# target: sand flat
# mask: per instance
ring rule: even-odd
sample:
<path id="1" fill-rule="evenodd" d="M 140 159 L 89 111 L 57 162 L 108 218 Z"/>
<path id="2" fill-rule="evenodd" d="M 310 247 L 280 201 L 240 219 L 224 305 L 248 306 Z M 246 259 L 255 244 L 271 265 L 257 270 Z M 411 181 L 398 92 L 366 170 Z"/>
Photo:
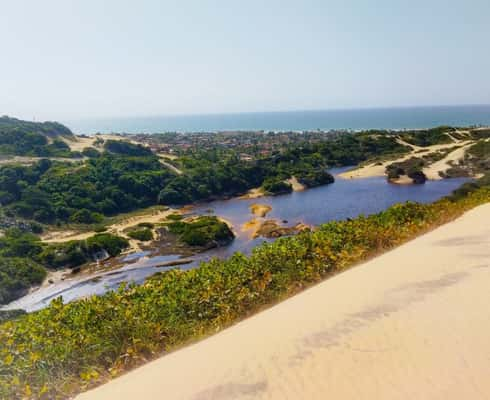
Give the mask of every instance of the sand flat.
<path id="1" fill-rule="evenodd" d="M 441 399 L 490 399 L 490 393 L 490 254 L 490 203 L 470 211 L 460 218 L 366 263 L 325 281 L 314 287 L 205 340 L 158 359 L 102 386 L 79 396 L 79 400 L 118 399 L 165 399 L 208 400 L 251 399 Z"/>

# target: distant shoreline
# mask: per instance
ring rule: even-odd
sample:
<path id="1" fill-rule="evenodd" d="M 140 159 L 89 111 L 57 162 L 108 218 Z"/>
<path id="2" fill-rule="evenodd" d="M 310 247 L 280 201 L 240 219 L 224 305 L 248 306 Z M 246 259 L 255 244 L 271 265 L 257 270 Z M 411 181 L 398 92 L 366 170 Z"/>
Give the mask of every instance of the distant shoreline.
<path id="1" fill-rule="evenodd" d="M 89 134 L 98 132 L 109 133 L 150 133 L 173 132 L 187 133 L 194 132 L 244 131 L 261 131 L 346 130 L 353 131 L 373 129 L 388 129 L 392 130 L 423 129 L 442 125 L 463 126 L 471 126 L 490 125 L 490 105 L 464 105 L 460 106 L 434 106 L 383 108 L 370 108 L 298 111 L 254 112 L 190 115 L 174 115 L 70 119 L 61 120 L 77 134 Z"/>

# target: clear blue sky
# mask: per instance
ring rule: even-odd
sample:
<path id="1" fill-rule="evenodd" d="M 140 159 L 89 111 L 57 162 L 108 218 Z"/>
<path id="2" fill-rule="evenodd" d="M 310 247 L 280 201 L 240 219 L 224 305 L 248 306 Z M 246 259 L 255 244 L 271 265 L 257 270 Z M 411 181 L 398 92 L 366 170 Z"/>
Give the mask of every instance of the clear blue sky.
<path id="1" fill-rule="evenodd" d="M 0 113 L 26 118 L 49 119 L 195 113 L 344 108 L 419 105 L 490 104 L 490 0 L 376 0 L 312 1 L 269 0 L 224 1 L 104 0 L 16 0 L 2 2 L 0 13 Z"/>

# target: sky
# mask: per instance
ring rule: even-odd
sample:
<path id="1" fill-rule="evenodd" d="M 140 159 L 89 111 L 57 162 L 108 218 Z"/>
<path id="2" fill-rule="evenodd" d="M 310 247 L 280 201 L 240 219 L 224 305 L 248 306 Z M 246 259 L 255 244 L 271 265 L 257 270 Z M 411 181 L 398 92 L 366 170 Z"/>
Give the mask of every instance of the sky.
<path id="1" fill-rule="evenodd" d="M 402 0 L 294 0 L 224 0 L 220 1 L 110 0 L 6 0 L 1 2 L 0 21 L 0 113 L 27 119 L 52 119 L 268 111 L 433 105 L 490 104 L 490 1 L 486 0 Z"/>

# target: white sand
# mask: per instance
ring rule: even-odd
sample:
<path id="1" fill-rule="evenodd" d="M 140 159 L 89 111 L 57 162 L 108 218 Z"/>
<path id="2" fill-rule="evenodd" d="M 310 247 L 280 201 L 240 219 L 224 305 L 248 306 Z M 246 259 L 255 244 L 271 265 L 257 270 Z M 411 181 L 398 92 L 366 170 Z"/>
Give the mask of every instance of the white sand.
<path id="1" fill-rule="evenodd" d="M 385 175 L 385 171 L 387 166 L 395 162 L 401 162 L 413 157 L 420 157 L 439 150 L 443 150 L 458 145 L 462 145 L 463 147 L 452 152 L 442 160 L 433 164 L 424 170 L 424 172 L 428 172 L 430 176 L 427 177 L 430 179 L 441 179 L 438 173 L 440 171 L 444 171 L 449 167 L 448 162 L 451 160 L 455 161 L 464 156 L 464 152 L 470 145 L 475 143 L 475 141 L 461 141 L 445 144 L 422 147 L 411 145 L 397 138 L 398 142 L 409 146 L 413 149 L 411 152 L 401 157 L 381 162 L 377 166 L 376 163 L 368 164 L 340 174 L 338 176 L 342 178 L 353 179 L 365 178 Z"/>
<path id="2" fill-rule="evenodd" d="M 286 182 L 290 184 L 292 187 L 293 191 L 302 191 L 306 189 L 306 188 L 303 184 L 299 182 L 295 176 L 294 176 L 289 179 L 286 180 Z"/>
<path id="3" fill-rule="evenodd" d="M 91 391 L 79 396 L 79 400 L 135 399 L 210 400 L 251 399 L 384 399 L 388 400 L 407 399 L 490 399 L 490 203 L 469 212 L 459 219 L 377 258 L 337 276 L 201 342 L 165 356 Z"/>
<path id="4" fill-rule="evenodd" d="M 460 160 L 464 158 L 466 150 L 476 142 L 469 142 L 469 143 L 451 152 L 444 158 L 432 164 L 428 167 L 423 169 L 423 173 L 424 172 L 428 179 L 434 180 L 443 179 L 438 172 L 444 172 L 451 167 L 451 163 L 456 163 Z"/>
<path id="5" fill-rule="evenodd" d="M 105 141 L 110 140 L 122 141 L 126 141 L 132 143 L 138 143 L 133 140 L 127 138 L 129 137 L 110 134 L 102 134 L 98 135 L 94 135 L 85 137 L 84 136 L 64 137 L 60 138 L 69 146 L 71 151 L 81 151 L 88 147 L 94 147 L 97 149 L 94 145 L 94 142 L 99 138 Z M 98 148 L 99 151 L 102 149 Z"/>

